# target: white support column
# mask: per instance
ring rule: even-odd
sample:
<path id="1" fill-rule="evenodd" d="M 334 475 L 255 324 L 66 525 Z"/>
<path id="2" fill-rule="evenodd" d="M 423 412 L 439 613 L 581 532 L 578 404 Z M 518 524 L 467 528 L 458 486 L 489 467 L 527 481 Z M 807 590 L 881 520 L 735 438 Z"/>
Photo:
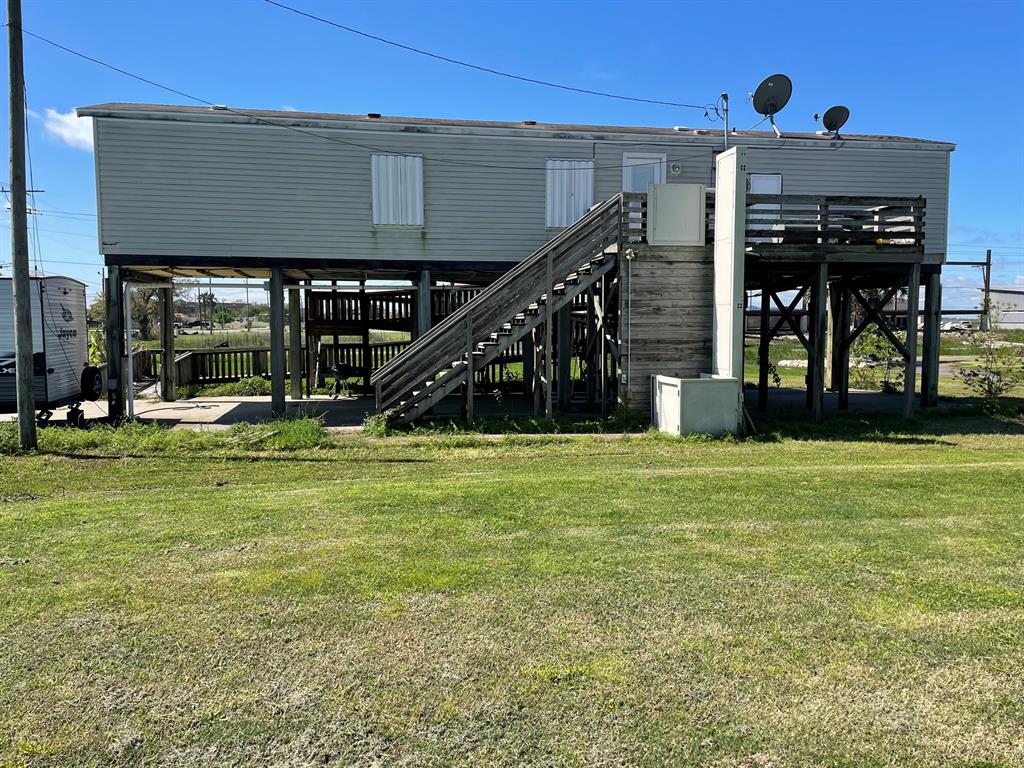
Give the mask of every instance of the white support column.
<path id="1" fill-rule="evenodd" d="M 712 375 L 722 378 L 734 378 L 739 382 L 736 406 L 736 423 L 738 429 L 742 423 L 743 387 L 743 355 L 745 311 L 745 266 L 747 173 L 745 159 L 745 147 L 734 147 L 717 156 L 714 241 L 714 297 Z"/>
<path id="2" fill-rule="evenodd" d="M 743 329 L 745 300 L 744 283 L 746 224 L 746 179 L 745 148 L 736 146 L 716 157 L 716 177 L 714 265 L 713 374 L 743 380 Z"/>

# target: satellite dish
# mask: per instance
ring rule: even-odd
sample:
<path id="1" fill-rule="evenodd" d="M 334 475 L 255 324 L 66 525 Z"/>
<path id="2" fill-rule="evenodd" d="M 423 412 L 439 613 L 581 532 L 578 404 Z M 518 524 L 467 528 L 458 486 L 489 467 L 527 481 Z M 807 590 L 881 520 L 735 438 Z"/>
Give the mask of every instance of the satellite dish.
<path id="1" fill-rule="evenodd" d="M 837 105 L 829 108 L 824 114 L 822 120 L 824 128 L 829 132 L 838 135 L 839 130 L 845 125 L 849 118 L 850 112 L 847 106 Z"/>
<path id="2" fill-rule="evenodd" d="M 784 74 L 775 74 L 763 80 L 753 94 L 752 98 L 755 111 L 768 118 L 777 136 L 781 135 L 774 121 L 774 116 L 786 106 L 792 94 L 792 80 Z"/>

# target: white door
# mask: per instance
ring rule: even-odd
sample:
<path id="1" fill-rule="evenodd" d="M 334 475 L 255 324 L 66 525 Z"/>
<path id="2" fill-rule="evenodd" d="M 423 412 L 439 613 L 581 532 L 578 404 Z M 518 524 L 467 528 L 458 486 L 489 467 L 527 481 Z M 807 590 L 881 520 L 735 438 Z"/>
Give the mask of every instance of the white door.
<path id="1" fill-rule="evenodd" d="M 667 158 L 665 154 L 628 152 L 623 154 L 623 192 L 641 192 L 646 193 L 651 184 L 665 184 Z"/>
<path id="2" fill-rule="evenodd" d="M 752 205 L 749 208 L 753 216 L 748 219 L 748 228 L 765 229 L 775 229 L 780 227 L 776 223 L 781 217 L 781 205 L 763 203 Z M 748 174 L 748 193 L 754 195 L 781 195 L 783 190 L 783 178 L 781 174 Z M 757 237 L 750 238 L 750 242 L 781 242 L 780 238 L 769 238 Z"/>

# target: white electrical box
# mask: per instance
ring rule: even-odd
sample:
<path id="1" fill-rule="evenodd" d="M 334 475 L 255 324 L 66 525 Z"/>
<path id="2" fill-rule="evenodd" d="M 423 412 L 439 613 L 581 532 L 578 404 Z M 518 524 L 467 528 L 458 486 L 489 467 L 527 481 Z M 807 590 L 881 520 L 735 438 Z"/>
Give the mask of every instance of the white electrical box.
<path id="1" fill-rule="evenodd" d="M 734 378 L 703 375 L 699 378 L 683 379 L 658 375 L 652 377 L 652 423 L 659 431 L 677 435 L 700 434 L 720 435 L 726 433 L 734 433 L 738 430 L 741 416 L 741 391 L 739 381 Z"/>
<path id="2" fill-rule="evenodd" d="M 706 187 L 701 184 L 661 184 L 650 186 L 648 191 L 647 212 L 647 240 L 650 245 L 668 245 L 701 246 L 705 245 Z"/>

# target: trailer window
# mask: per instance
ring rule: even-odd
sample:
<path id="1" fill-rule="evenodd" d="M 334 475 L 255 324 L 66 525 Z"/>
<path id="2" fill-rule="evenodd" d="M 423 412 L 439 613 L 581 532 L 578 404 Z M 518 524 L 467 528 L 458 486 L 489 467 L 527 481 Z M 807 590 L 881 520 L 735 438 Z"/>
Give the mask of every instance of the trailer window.
<path id="1" fill-rule="evenodd" d="M 567 227 L 583 216 L 593 204 L 594 161 L 590 160 L 566 159 L 548 159 L 546 165 L 546 227 L 551 228 Z"/>
<path id="2" fill-rule="evenodd" d="M 423 227 L 423 188 L 422 157 L 417 155 L 372 154 L 372 217 L 373 225 Z"/>

